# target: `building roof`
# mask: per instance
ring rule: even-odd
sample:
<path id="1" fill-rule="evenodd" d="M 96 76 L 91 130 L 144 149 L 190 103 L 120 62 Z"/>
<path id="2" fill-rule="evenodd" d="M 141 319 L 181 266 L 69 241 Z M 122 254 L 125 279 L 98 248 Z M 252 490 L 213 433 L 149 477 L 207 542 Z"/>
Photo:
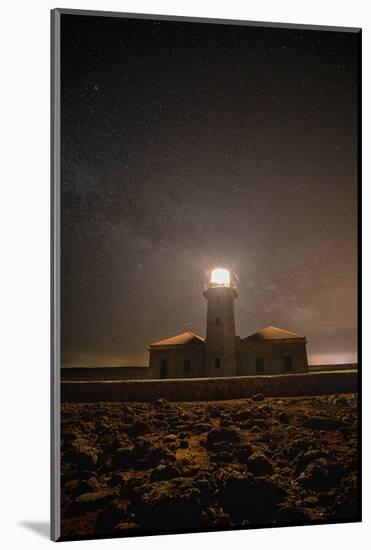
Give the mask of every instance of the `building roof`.
<path id="1" fill-rule="evenodd" d="M 180 334 L 179 334 L 172 337 L 155 342 L 151 344 L 151 347 L 156 346 L 181 346 L 189 344 L 193 342 L 200 342 L 204 343 L 204 339 L 201 337 L 191 332 L 185 332 Z"/>
<path id="2" fill-rule="evenodd" d="M 305 339 L 305 336 L 289 331 L 272 326 L 268 326 L 249 336 L 243 339 L 246 340 L 272 340 L 301 339 Z"/>

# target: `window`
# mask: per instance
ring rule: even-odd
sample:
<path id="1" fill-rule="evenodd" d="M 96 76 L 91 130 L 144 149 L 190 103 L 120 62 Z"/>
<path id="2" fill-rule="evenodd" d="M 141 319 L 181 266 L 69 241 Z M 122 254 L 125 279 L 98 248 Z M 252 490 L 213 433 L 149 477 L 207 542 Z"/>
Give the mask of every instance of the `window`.
<path id="1" fill-rule="evenodd" d="M 220 324 L 220 317 L 216 317 L 215 322 L 216 325 L 219 326 L 220 326 L 221 322 Z"/>
<path id="2" fill-rule="evenodd" d="M 289 372 L 292 371 L 293 371 L 293 365 L 292 356 L 285 356 L 284 359 L 284 370 Z"/>
<path id="3" fill-rule="evenodd" d="M 190 373 L 191 369 L 191 361 L 189 360 L 184 360 L 184 372 L 185 374 Z"/>
<path id="4" fill-rule="evenodd" d="M 264 372 L 264 359 L 260 357 L 255 359 L 255 365 L 256 371 L 257 373 L 261 373 Z"/>
<path id="5" fill-rule="evenodd" d="M 168 362 L 167 360 L 162 360 L 160 364 L 160 378 L 167 378 L 167 374 Z"/>
<path id="6" fill-rule="evenodd" d="M 220 358 L 215 358 L 215 364 L 214 362 L 215 368 L 220 368 L 221 364 L 221 362 Z"/>

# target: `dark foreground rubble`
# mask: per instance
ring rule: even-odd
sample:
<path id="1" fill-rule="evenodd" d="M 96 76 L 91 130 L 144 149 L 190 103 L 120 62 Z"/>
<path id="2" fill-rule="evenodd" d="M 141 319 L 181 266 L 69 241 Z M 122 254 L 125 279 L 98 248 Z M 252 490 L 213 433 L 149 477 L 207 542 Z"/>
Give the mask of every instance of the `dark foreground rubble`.
<path id="1" fill-rule="evenodd" d="M 62 404 L 62 537 L 81 537 L 94 535 L 133 534 L 137 531 L 169 531 L 278 524 L 297 524 L 358 519 L 357 463 L 357 396 L 353 394 L 302 398 L 266 399 L 261 394 L 250 399 L 214 402 L 171 403 L 161 399 L 153 403 Z"/>

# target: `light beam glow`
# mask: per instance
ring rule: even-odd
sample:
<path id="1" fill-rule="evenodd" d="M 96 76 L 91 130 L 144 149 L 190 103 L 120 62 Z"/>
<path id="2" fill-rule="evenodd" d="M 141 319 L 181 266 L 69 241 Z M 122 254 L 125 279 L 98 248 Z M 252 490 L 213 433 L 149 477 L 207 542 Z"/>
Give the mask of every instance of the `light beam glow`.
<path id="1" fill-rule="evenodd" d="M 216 268 L 212 270 L 211 275 L 211 283 L 214 284 L 225 286 L 230 286 L 230 274 L 229 270 L 222 268 Z"/>

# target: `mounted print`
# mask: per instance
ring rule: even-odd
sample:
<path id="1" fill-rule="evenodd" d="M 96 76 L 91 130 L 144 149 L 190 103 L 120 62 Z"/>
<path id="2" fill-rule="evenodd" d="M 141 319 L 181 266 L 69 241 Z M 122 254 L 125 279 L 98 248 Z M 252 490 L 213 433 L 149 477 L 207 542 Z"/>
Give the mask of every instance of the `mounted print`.
<path id="1" fill-rule="evenodd" d="M 359 221 L 361 29 L 79 11 L 59 9 L 52 11 L 52 299 L 52 539 L 65 540 L 361 521 L 359 304 L 358 299 L 358 227 Z"/>

